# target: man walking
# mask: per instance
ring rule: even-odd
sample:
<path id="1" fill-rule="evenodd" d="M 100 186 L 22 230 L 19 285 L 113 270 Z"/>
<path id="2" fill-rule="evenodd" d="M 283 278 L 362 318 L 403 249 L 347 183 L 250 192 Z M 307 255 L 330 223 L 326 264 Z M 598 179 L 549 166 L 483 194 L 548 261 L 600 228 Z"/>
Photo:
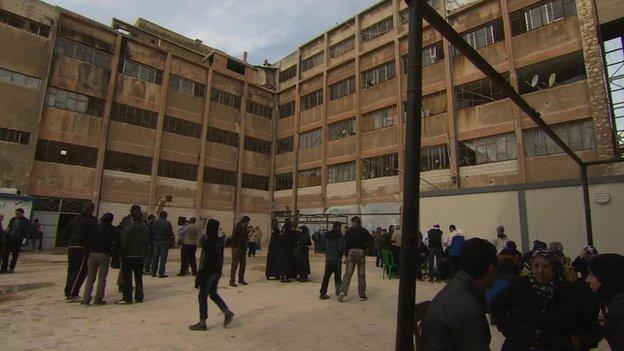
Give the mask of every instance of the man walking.
<path id="1" fill-rule="evenodd" d="M 101 218 L 101 223 L 91 229 L 87 237 L 85 245 L 85 251 L 88 256 L 87 265 L 87 277 L 82 304 L 87 305 L 91 303 L 93 286 L 97 276 L 98 282 L 94 301 L 94 305 L 102 305 L 106 303 L 103 298 L 104 297 L 106 282 L 111 256 L 116 235 L 116 230 L 112 223 L 114 216 L 110 213 L 105 213 Z"/>
<path id="2" fill-rule="evenodd" d="M 132 304 L 132 299 L 133 283 L 132 279 L 134 276 L 135 284 L 134 293 L 136 303 L 143 302 L 144 297 L 142 277 L 143 271 L 143 260 L 147 253 L 149 242 L 149 232 L 146 226 L 142 222 L 142 216 L 141 212 L 134 212 L 132 215 L 132 223 L 123 230 L 120 237 L 120 251 L 122 272 L 124 281 L 123 298 L 115 303 L 121 305 Z"/>
<path id="3" fill-rule="evenodd" d="M 244 278 L 246 266 L 246 254 L 249 237 L 249 231 L 248 227 L 251 219 L 247 216 L 243 216 L 234 228 L 231 240 L 232 252 L 232 263 L 230 273 L 230 280 L 229 284 L 232 288 L 237 286 L 235 281 L 237 268 L 240 266 L 238 273 L 238 282 L 242 285 L 248 285 Z"/>
<path id="4" fill-rule="evenodd" d="M 172 225 L 167 219 L 168 215 L 166 211 L 161 211 L 159 215 L 159 219 L 155 221 L 152 225 L 153 242 L 152 243 L 152 265 L 151 269 L 152 277 L 155 277 L 158 272 L 158 278 L 166 278 L 166 263 L 170 244 L 174 235 Z"/>
<path id="5" fill-rule="evenodd" d="M 358 216 L 354 216 L 351 220 L 352 225 L 345 234 L 346 264 L 346 270 L 338 297 L 338 301 L 342 302 L 347 294 L 352 276 L 357 264 L 358 282 L 358 292 L 360 297 L 360 301 L 367 301 L 366 288 L 365 268 L 366 258 L 366 250 L 371 239 L 368 231 L 361 226 L 361 220 Z"/>
<path id="6" fill-rule="evenodd" d="M 33 228 L 30 238 L 33 252 L 37 251 L 41 251 L 43 242 L 44 233 L 42 225 L 40 224 L 38 218 L 33 221 Z"/>
<path id="7" fill-rule="evenodd" d="M 66 302 L 81 302 L 82 300 L 78 295 L 81 287 L 87 275 L 87 262 L 88 256 L 85 250 L 85 244 L 89 233 L 98 223 L 97 219 L 92 215 L 94 211 L 95 207 L 94 203 L 89 201 L 83 206 L 82 213 L 78 216 L 74 217 L 67 225 L 66 231 L 69 238 L 68 247 L 68 267 L 65 291 Z"/>
<path id="8" fill-rule="evenodd" d="M 340 295 L 340 288 L 342 283 L 341 260 L 344 253 L 344 239 L 341 230 L 342 223 L 338 222 L 334 222 L 332 230 L 325 234 L 325 253 L 326 257 L 325 262 L 325 269 L 320 291 L 320 299 L 323 300 L 329 299 L 327 293 L 329 281 L 333 273 L 334 277 L 336 295 Z"/>
<path id="9" fill-rule="evenodd" d="M 192 217 L 189 221 L 189 224 L 180 231 L 178 240 L 182 247 L 181 267 L 178 276 L 185 276 L 187 273 L 190 265 L 192 275 L 194 276 L 197 274 L 196 253 L 199 230 L 196 225 L 196 218 Z"/>
<path id="10" fill-rule="evenodd" d="M 30 226 L 30 220 L 24 216 L 24 211 L 21 207 L 15 210 L 15 216 L 10 220 L 4 235 L 5 237 L 3 257 L 2 267 L 1 265 L 0 273 L 13 273 L 21 250 L 22 241 L 25 239 L 28 234 L 28 229 Z M 9 255 L 11 255 L 11 259 L 9 264 Z"/>
<path id="11" fill-rule="evenodd" d="M 443 243 L 447 238 L 443 237 L 443 233 L 440 229 L 440 224 L 435 224 L 432 229 L 427 232 L 427 236 L 423 240 L 423 242 L 429 249 L 428 259 L 429 263 L 429 282 L 441 281 L 442 273 L 442 264 L 441 260 L 443 249 Z"/>

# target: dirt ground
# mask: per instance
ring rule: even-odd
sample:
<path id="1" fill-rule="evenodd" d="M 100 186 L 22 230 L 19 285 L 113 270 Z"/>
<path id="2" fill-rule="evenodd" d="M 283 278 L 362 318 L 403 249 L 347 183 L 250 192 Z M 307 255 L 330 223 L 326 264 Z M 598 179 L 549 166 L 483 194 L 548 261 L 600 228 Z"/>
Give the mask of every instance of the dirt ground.
<path id="1" fill-rule="evenodd" d="M 368 302 L 359 302 L 353 288 L 357 289 L 357 277 L 352 280 L 351 293 L 341 305 L 334 296 L 325 302 L 318 299 L 323 263 L 322 256 L 311 255 L 311 282 L 286 284 L 264 280 L 265 251 L 261 251 L 259 256 L 248 260 L 247 279 L 250 285 L 229 288 L 226 277 L 220 281 L 219 292 L 236 316 L 230 328 L 225 329 L 221 326 L 223 317 L 216 306 L 209 301 L 209 329 L 205 332 L 190 332 L 187 327 L 198 320 L 197 290 L 193 288 L 193 277 L 175 277 L 179 267 L 179 250 L 171 250 L 167 270 L 169 277 L 164 279 L 144 277 L 145 303 L 119 307 L 112 303 L 121 297 L 115 284 L 118 270 L 109 271 L 105 306 L 91 307 L 65 303 L 63 293 L 66 269 L 66 256 L 41 253 L 24 253 L 14 274 L 0 274 L 0 350 L 180 350 L 206 349 L 223 351 L 268 350 L 394 350 L 398 280 L 383 279 L 371 258 L 367 263 Z M 418 282 L 417 289 L 417 301 L 430 300 L 444 285 Z M 493 328 L 492 350 L 499 350 L 503 337 Z M 224 271 L 229 272 L 229 257 Z M 329 288 L 333 292 L 333 280 Z"/>

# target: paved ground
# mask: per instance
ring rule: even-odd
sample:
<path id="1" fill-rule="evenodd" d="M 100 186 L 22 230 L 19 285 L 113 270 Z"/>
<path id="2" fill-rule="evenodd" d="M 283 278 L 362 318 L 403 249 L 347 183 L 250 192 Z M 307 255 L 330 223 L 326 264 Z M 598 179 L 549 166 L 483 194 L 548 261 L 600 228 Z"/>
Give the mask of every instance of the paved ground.
<path id="1" fill-rule="evenodd" d="M 106 298 L 109 304 L 101 307 L 84 307 L 77 304 L 67 304 L 62 300 L 66 266 L 65 256 L 61 255 L 25 253 L 20 259 L 16 274 L 0 274 L 0 350 L 190 350 L 199 348 L 222 351 L 267 350 L 394 350 L 395 323 L 398 280 L 382 279 L 372 260 L 367 261 L 368 302 L 359 302 L 353 294 L 340 305 L 333 295 L 329 301 L 319 301 L 318 296 L 322 271 L 322 257 L 311 256 L 312 273 L 311 282 L 284 284 L 264 279 L 265 256 L 249 259 L 247 279 L 250 286 L 234 288 L 227 287 L 227 279 L 221 279 L 220 293 L 237 316 L 229 329 L 222 329 L 222 316 L 214 304 L 209 302 L 209 330 L 205 332 L 191 332 L 186 328 L 197 321 L 197 291 L 193 286 L 193 277 L 175 277 L 179 265 L 179 254 L 175 249 L 168 265 L 169 278 L 163 279 L 145 277 L 145 303 L 128 306 L 117 306 L 111 303 L 120 297 L 115 285 L 118 270 L 110 270 Z M 431 299 L 443 285 L 418 282 L 417 301 Z M 500 334 L 493 330 L 492 350 L 498 350 L 502 340 Z M 229 270 L 229 258 L 224 269 Z M 358 286 L 354 277 L 352 287 Z"/>

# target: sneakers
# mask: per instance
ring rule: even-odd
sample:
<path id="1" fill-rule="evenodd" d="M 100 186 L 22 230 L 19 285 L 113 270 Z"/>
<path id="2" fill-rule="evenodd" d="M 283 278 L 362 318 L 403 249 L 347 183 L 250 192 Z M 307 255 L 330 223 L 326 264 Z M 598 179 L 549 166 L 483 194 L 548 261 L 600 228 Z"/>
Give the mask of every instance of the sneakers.
<path id="1" fill-rule="evenodd" d="M 322 294 L 324 295 L 320 295 L 319 299 L 322 300 L 326 300 L 331 298 L 326 294 Z"/>
<path id="2" fill-rule="evenodd" d="M 94 301 L 93 306 L 99 306 L 106 305 L 106 301 L 102 300 L 104 301 L 96 302 L 95 303 Z"/>
<path id="3" fill-rule="evenodd" d="M 249 284 L 247 282 L 243 280 L 244 281 L 239 281 L 240 286 L 241 285 L 244 285 L 245 286 Z"/>
<path id="4" fill-rule="evenodd" d="M 339 302 L 343 302 L 344 299 L 346 295 L 344 292 L 341 292 L 338 296 L 338 300 Z"/>
<path id="5" fill-rule="evenodd" d="M 123 300 L 116 301 L 115 304 L 118 305 L 128 305 L 132 304 L 132 302 L 126 301 L 122 299 Z"/>
<path id="6" fill-rule="evenodd" d="M 226 328 L 230 325 L 233 319 L 234 315 L 234 313 L 230 311 L 229 311 L 225 313 L 223 327 Z"/>
<path id="7" fill-rule="evenodd" d="M 81 304 L 85 306 L 89 306 L 91 301 L 91 297 L 85 297 L 81 302 Z"/>
<path id="8" fill-rule="evenodd" d="M 233 282 L 230 282 L 229 285 L 231 287 L 237 287 L 237 284 Z"/>
<path id="9" fill-rule="evenodd" d="M 201 321 L 197 323 L 188 327 L 190 331 L 205 331 L 207 330 L 207 326 L 205 322 L 201 322 Z"/>
<path id="10" fill-rule="evenodd" d="M 77 303 L 82 302 L 82 300 L 80 296 L 72 296 L 74 297 L 70 297 L 65 300 L 66 303 Z"/>
<path id="11" fill-rule="evenodd" d="M 362 295 L 361 297 L 360 295 L 360 301 L 367 301 L 367 297 L 366 295 Z"/>

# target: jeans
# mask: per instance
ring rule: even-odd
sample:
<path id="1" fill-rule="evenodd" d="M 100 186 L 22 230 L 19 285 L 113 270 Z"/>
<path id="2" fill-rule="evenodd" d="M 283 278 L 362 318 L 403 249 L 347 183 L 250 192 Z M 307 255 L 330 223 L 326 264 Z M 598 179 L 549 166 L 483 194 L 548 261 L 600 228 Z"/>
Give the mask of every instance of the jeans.
<path id="1" fill-rule="evenodd" d="M 166 269 L 166 264 L 169 248 L 169 241 L 158 241 L 153 243 L 151 271 L 152 275 L 156 275 L 157 271 L 159 276 L 164 276 Z"/>
<path id="2" fill-rule="evenodd" d="M 240 263 L 240 268 L 238 272 L 239 282 L 243 282 L 245 280 L 244 277 L 246 266 L 246 250 L 243 248 L 232 248 L 232 263 L 230 273 L 230 283 L 235 283 L 236 271 Z"/>
<path id="3" fill-rule="evenodd" d="M 42 248 L 43 238 L 31 238 L 30 241 L 31 239 L 32 250 L 34 251 L 36 250 L 41 251 Z M 37 244 L 38 241 L 38 246 Z"/>
<path id="4" fill-rule="evenodd" d="M 186 274 L 190 264 L 192 275 L 197 275 L 196 252 L 197 245 L 188 245 L 184 244 L 181 251 L 182 253 L 180 274 Z"/>
<path id="5" fill-rule="evenodd" d="M 428 257 L 429 267 L 429 275 L 430 279 L 436 278 L 440 280 L 442 272 L 441 262 L 442 250 L 439 248 L 430 248 Z M 434 260 L 435 262 L 435 270 L 434 267 Z"/>
<path id="6" fill-rule="evenodd" d="M 86 278 L 87 274 L 87 264 L 88 256 L 85 252 L 83 247 L 68 247 L 68 268 L 65 289 L 65 297 L 69 298 L 78 296 L 80 289 Z"/>
<path id="7" fill-rule="evenodd" d="M 21 247 L 21 241 L 16 240 L 12 239 L 8 239 L 5 244 L 4 251 L 2 253 L 3 257 L 1 269 L 2 271 L 6 271 L 8 269 L 12 271 L 14 270 L 20 253 Z M 11 254 L 11 259 L 9 265 L 9 254 Z"/>
<path id="8" fill-rule="evenodd" d="M 342 273 L 341 275 L 342 268 L 342 264 L 341 259 L 332 259 L 326 258 L 325 263 L 325 269 L 320 291 L 320 296 L 326 295 L 328 288 L 329 281 L 333 273 L 334 277 L 336 295 L 340 294 L 340 290 L 342 283 Z"/>
<path id="9" fill-rule="evenodd" d="M 358 292 L 361 298 L 366 295 L 366 285 L 365 270 L 366 257 L 364 249 L 349 249 L 347 257 L 346 271 L 345 272 L 341 287 L 341 293 L 347 294 L 352 276 L 357 264 L 358 282 Z"/>
<path id="10" fill-rule="evenodd" d="M 229 308 L 217 292 L 218 284 L 221 274 L 219 273 L 213 273 L 209 274 L 207 278 L 202 280 L 199 284 L 199 292 L 198 296 L 199 308 L 200 320 L 206 320 L 208 316 L 207 298 L 209 297 L 219 308 L 224 314 L 228 312 Z"/>
<path id="11" fill-rule="evenodd" d="M 98 280 L 94 303 L 101 303 L 104 296 L 107 276 L 110 262 L 110 255 L 105 253 L 90 253 L 87 262 L 87 278 L 83 296 L 83 302 L 88 304 L 91 300 L 91 296 L 96 277 L 96 275 Z"/>
<path id="12" fill-rule="evenodd" d="M 142 274 L 143 274 L 143 257 L 121 257 L 122 263 L 121 269 L 124 277 L 123 300 L 127 302 L 132 302 L 132 296 L 133 284 L 132 279 L 134 275 L 135 285 L 136 283 L 135 292 L 135 300 L 138 302 L 142 302 L 144 297 L 143 290 Z"/>
<path id="13" fill-rule="evenodd" d="M 381 267 L 383 266 L 383 262 L 382 251 L 381 249 L 376 249 L 375 252 L 376 259 L 375 261 L 376 267 Z"/>
<path id="14" fill-rule="evenodd" d="M 449 277 L 452 279 L 459 270 L 459 262 L 460 256 L 449 256 L 448 259 L 449 273 Z"/>

